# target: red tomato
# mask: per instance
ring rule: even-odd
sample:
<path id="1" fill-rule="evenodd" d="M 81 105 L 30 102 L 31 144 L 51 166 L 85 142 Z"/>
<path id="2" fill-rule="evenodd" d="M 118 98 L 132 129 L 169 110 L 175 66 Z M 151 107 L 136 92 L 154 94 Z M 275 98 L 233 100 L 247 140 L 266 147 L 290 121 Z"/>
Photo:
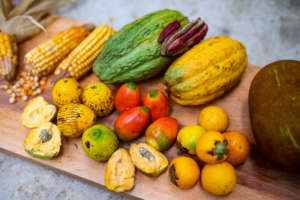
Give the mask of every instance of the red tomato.
<path id="1" fill-rule="evenodd" d="M 141 107 L 135 107 L 122 113 L 117 119 L 115 122 L 115 131 L 121 140 L 125 141 L 129 141 L 134 139 L 144 132 L 150 120 L 150 116 L 149 109 L 143 106 L 139 106 Z"/>
<path id="2" fill-rule="evenodd" d="M 148 108 L 150 109 L 151 118 L 153 121 L 161 117 L 165 117 L 169 115 L 170 106 L 167 98 L 163 92 L 159 90 L 152 90 L 147 92 L 143 100 L 143 105 Z"/>
<path id="3" fill-rule="evenodd" d="M 132 82 L 128 82 L 128 83 L 123 84 L 118 90 L 115 97 L 115 106 L 117 110 L 117 111 L 121 113 L 134 107 L 140 106 L 142 104 L 141 99 L 141 95 L 140 90 L 136 85 L 136 84 Z"/>

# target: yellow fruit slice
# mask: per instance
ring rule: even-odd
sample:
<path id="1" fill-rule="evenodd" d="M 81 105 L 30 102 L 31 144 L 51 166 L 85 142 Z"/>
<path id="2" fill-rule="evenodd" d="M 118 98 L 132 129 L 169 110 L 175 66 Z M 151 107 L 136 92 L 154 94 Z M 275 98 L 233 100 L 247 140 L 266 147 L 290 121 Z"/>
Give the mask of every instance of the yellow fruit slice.
<path id="1" fill-rule="evenodd" d="M 31 130 L 27 135 L 24 141 L 24 150 L 32 156 L 46 159 L 50 159 L 58 155 L 60 150 L 61 144 L 61 137 L 60 132 L 57 126 L 50 122 L 48 122 L 43 124 L 39 127 Z"/>
<path id="2" fill-rule="evenodd" d="M 149 176 L 159 176 L 167 167 L 169 162 L 166 156 L 149 145 L 144 143 L 140 143 L 138 144 L 131 144 L 129 152 L 133 162 L 136 167 L 144 173 Z"/>
<path id="3" fill-rule="evenodd" d="M 107 164 L 105 172 L 105 184 L 107 188 L 108 189 L 115 192 L 122 192 L 127 191 L 132 189 L 134 185 L 135 172 L 135 168 L 133 163 L 129 154 L 125 149 L 121 148 L 116 151 L 113 154 L 110 158 Z"/>
<path id="4" fill-rule="evenodd" d="M 39 126 L 44 123 L 51 121 L 55 116 L 57 110 L 55 106 L 50 104 L 41 96 L 40 96 L 33 99 L 27 103 L 26 107 L 25 107 L 21 117 L 23 125 L 28 128 L 35 128 Z"/>

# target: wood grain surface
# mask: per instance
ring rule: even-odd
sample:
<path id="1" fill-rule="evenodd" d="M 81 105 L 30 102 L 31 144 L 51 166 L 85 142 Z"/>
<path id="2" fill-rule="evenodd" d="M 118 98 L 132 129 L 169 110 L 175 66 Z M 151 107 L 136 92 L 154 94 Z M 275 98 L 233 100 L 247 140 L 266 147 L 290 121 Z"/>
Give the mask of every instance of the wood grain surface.
<path id="1" fill-rule="evenodd" d="M 189 200 L 200 199 L 217 199 L 221 198 L 232 199 L 300 199 L 300 174 L 290 174 L 276 169 L 270 164 L 256 151 L 250 127 L 248 107 L 248 92 L 251 81 L 259 69 L 258 67 L 249 65 L 240 83 L 236 88 L 219 99 L 211 103 L 222 106 L 228 112 L 230 120 L 230 125 L 228 130 L 238 130 L 246 134 L 252 144 L 251 154 L 245 163 L 237 167 L 238 183 L 232 193 L 225 197 L 217 197 L 210 194 L 202 189 L 199 183 L 189 190 L 181 190 L 174 186 L 169 180 L 167 171 L 157 178 L 150 178 L 137 171 L 134 190 L 121 194 L 132 198 L 151 199 L 155 200 L 160 199 L 164 200 L 168 199 L 177 200 L 185 199 Z M 52 160 L 44 160 L 31 157 L 23 150 L 23 142 L 25 137 L 29 130 L 25 128 L 21 125 L 21 113 L 26 103 L 19 101 L 15 105 L 8 104 L 8 97 L 4 91 L 0 91 L 0 150 L 26 160 L 30 161 L 61 173 L 104 188 L 104 181 L 105 163 L 98 163 L 87 157 L 83 151 L 80 139 L 63 139 L 62 151 L 58 157 Z M 40 34 L 21 45 L 20 62 L 22 62 L 24 54 L 38 44 L 56 33 L 73 25 L 82 24 L 76 20 L 59 17 L 54 23 L 47 27 L 47 31 Z M 171 116 L 176 118 L 181 126 L 196 124 L 198 114 L 202 107 L 201 106 L 191 107 L 183 107 L 171 102 L 172 111 Z M 160 77 L 139 84 L 143 96 L 147 90 L 155 88 L 160 89 L 162 85 Z M 98 120 L 97 123 L 102 123 L 112 128 L 118 114 L 116 111 L 107 117 Z M 177 156 L 178 149 L 175 144 L 166 154 L 170 161 Z M 83 87 L 90 83 L 98 80 L 95 75 L 90 75 L 80 82 Z M 48 82 L 45 91 L 42 95 L 51 103 L 51 86 Z M 134 142 L 146 141 L 143 136 Z M 121 145 L 128 149 L 128 142 Z M 116 86 L 110 86 L 115 92 Z"/>

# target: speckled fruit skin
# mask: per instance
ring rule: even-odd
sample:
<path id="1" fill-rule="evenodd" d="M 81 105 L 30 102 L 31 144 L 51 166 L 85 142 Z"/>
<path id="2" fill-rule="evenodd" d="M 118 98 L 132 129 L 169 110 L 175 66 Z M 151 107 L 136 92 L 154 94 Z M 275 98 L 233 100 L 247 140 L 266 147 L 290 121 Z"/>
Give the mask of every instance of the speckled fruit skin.
<path id="1" fill-rule="evenodd" d="M 80 85 L 75 79 L 69 78 L 63 78 L 56 82 L 56 83 L 53 88 L 52 93 L 53 102 L 59 107 L 70 103 L 80 103 L 81 101 L 81 99 L 82 89 Z"/>
<path id="2" fill-rule="evenodd" d="M 99 82 L 94 82 L 96 83 L 91 83 L 85 88 L 83 92 L 82 97 L 83 104 L 84 104 L 94 111 L 95 113 L 98 117 L 102 117 L 106 116 L 111 113 L 114 107 L 114 103 L 113 96 L 112 92 L 108 86 L 103 83 Z"/>
<path id="3" fill-rule="evenodd" d="M 170 108 L 168 100 L 166 96 L 162 91 L 158 90 L 149 90 L 144 97 L 143 101 L 143 105 L 148 108 L 150 109 L 151 117 L 151 118 L 153 121 L 161 117 L 165 117 L 169 115 L 169 112 Z"/>
<path id="4" fill-rule="evenodd" d="M 100 124 L 91 127 L 85 131 L 82 137 L 82 146 L 86 154 L 92 159 L 98 162 L 103 162 L 108 160 L 118 147 L 119 142 L 117 137 L 115 133 L 108 127 L 104 125 Z"/>
<path id="5" fill-rule="evenodd" d="M 147 126 L 150 120 L 150 116 L 149 109 L 143 106 L 138 106 L 140 107 L 135 107 L 130 109 L 130 110 L 124 112 L 116 119 L 115 124 L 115 130 L 121 140 L 125 141 L 129 141 L 134 139 L 138 137 L 139 135 L 143 133 Z"/>
<path id="6" fill-rule="evenodd" d="M 88 128 L 94 124 L 96 117 L 96 116 L 92 110 L 88 107 L 82 104 L 68 104 L 59 108 L 57 116 L 57 125 L 62 134 L 67 137 L 71 137 L 72 138 L 81 136 L 82 133 Z"/>
<path id="7" fill-rule="evenodd" d="M 157 150 L 160 151 L 164 151 L 170 148 L 171 146 L 174 142 L 177 136 L 178 128 L 178 124 L 176 119 L 169 117 L 162 117 L 153 122 L 147 129 L 145 135 L 147 144 L 148 144 L 153 147 Z"/>
<path id="8" fill-rule="evenodd" d="M 118 90 L 115 97 L 115 106 L 117 111 L 121 113 L 134 107 L 141 106 L 142 103 L 141 98 L 141 94 L 140 90 L 135 83 L 131 82 L 129 82 L 124 84 L 118 89 Z"/>
<path id="9" fill-rule="evenodd" d="M 225 36 L 219 36 L 210 38 L 201 42 L 175 60 L 166 72 L 164 77 L 171 99 L 177 103 L 183 105 L 199 105 L 207 103 L 218 97 L 219 97 L 238 83 L 247 65 L 247 58 L 246 49 L 243 44 L 238 41 Z"/>

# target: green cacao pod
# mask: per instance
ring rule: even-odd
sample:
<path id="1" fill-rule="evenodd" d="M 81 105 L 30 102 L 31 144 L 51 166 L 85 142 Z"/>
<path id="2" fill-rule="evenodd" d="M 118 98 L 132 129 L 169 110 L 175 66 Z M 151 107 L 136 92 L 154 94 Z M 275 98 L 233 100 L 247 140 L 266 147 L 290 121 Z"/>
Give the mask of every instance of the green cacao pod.
<path id="1" fill-rule="evenodd" d="M 172 62 L 172 58 L 165 57 L 161 56 L 161 45 L 158 41 L 160 34 L 168 24 L 176 20 L 180 22 L 182 26 L 188 22 L 188 19 L 178 11 L 167 9 L 151 13 L 125 26 L 111 37 L 106 42 L 101 53 L 97 58 L 92 69 L 98 77 L 105 83 L 118 83 L 130 81 L 139 81 L 147 79 L 157 74 L 163 70 Z"/>

